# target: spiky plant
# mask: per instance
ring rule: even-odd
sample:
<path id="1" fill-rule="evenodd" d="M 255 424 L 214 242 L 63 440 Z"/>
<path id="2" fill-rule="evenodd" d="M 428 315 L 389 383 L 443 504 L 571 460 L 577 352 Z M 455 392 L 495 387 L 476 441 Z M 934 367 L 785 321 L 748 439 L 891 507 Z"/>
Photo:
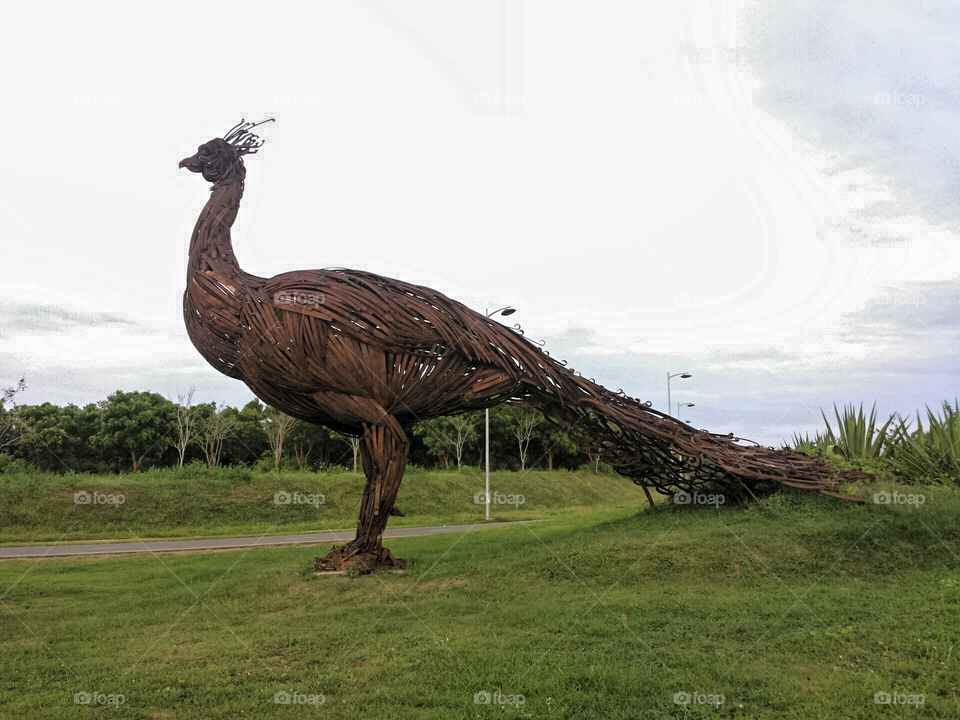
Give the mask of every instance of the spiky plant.
<path id="1" fill-rule="evenodd" d="M 823 435 L 818 431 L 811 440 L 807 432 L 802 436 L 795 432 L 790 444 L 783 446 L 787 449 L 791 449 L 808 454 L 816 454 L 827 455 L 836 454 L 836 440 L 832 433 L 829 431 Z"/>
<path id="2" fill-rule="evenodd" d="M 893 459 L 901 471 L 917 481 L 925 479 L 938 479 L 945 476 L 956 482 L 960 479 L 960 405 L 955 397 L 954 407 L 945 400 L 942 405 L 943 420 L 927 407 L 928 429 L 924 430 L 919 411 L 917 415 L 917 430 L 909 432 L 909 421 L 898 417 L 899 422 L 893 434 Z"/>
<path id="3" fill-rule="evenodd" d="M 876 406 L 874 405 L 868 418 L 864 416 L 862 402 L 857 412 L 852 405 L 845 406 L 842 416 L 834 403 L 834 410 L 838 425 L 836 435 L 822 410 L 821 413 L 827 426 L 827 435 L 836 438 L 837 452 L 847 460 L 875 460 L 881 456 L 885 444 L 889 443 L 888 429 L 896 417 L 894 413 L 879 430 L 876 425 Z"/>

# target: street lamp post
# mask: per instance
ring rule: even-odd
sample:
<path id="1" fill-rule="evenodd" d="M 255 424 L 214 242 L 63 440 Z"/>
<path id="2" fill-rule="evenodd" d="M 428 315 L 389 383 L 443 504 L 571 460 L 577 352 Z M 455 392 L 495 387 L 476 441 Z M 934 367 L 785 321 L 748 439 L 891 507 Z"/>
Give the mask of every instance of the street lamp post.
<path id="1" fill-rule="evenodd" d="M 677 406 L 677 411 L 676 416 L 678 420 L 680 416 L 680 408 L 683 407 L 693 407 L 696 405 L 693 403 L 679 403 L 678 401 Z"/>
<path id="2" fill-rule="evenodd" d="M 668 415 L 672 409 L 671 399 L 670 392 L 670 382 L 671 378 L 680 376 L 683 379 L 685 379 L 693 376 L 688 373 L 677 373 L 672 375 L 668 372 L 667 380 L 668 388 Z M 677 414 L 679 415 L 679 410 Z"/>
<path id="3" fill-rule="evenodd" d="M 489 407 L 485 411 L 485 520 L 491 520 L 490 513 L 491 498 L 490 491 L 489 448 Z M 503 316 L 508 316 L 516 312 L 517 309 L 507 306 L 493 311 L 489 311 L 485 312 L 485 316 L 489 318 L 493 315 L 498 313 Z"/>

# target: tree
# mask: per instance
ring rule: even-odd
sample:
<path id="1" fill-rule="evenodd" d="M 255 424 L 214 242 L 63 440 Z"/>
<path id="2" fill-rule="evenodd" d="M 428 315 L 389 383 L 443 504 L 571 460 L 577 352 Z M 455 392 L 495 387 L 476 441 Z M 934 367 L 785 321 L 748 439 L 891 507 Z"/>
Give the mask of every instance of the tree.
<path id="1" fill-rule="evenodd" d="M 284 439 L 298 421 L 294 418 L 272 407 L 268 407 L 262 424 L 265 431 L 274 457 L 275 471 L 279 471 Z"/>
<path id="2" fill-rule="evenodd" d="M 478 437 L 477 426 L 481 420 L 481 415 L 477 412 L 471 412 L 450 417 L 450 424 L 452 431 L 450 438 L 457 459 L 458 473 L 461 469 L 465 445 Z"/>
<path id="3" fill-rule="evenodd" d="M 208 467 L 212 469 L 219 466 L 225 440 L 234 434 L 237 423 L 236 417 L 226 412 L 225 402 L 218 407 L 212 403 L 196 407 L 198 417 L 197 440 L 204 454 Z"/>
<path id="4" fill-rule="evenodd" d="M 316 438 L 309 432 L 309 428 L 316 427 L 309 423 L 298 423 L 291 438 L 293 451 L 298 471 L 304 469 L 309 463 L 314 450 Z"/>
<path id="5" fill-rule="evenodd" d="M 25 389 L 25 378 L 22 377 L 16 385 L 3 389 L 0 393 L 0 448 L 17 443 L 21 439 L 19 429 L 16 423 L 17 407 L 14 397 Z M 12 406 L 10 410 L 6 407 L 8 403 Z"/>
<path id="6" fill-rule="evenodd" d="M 177 432 L 174 437 L 168 438 L 168 442 L 177 450 L 179 459 L 179 466 L 183 467 L 188 445 L 194 440 L 195 411 L 191 406 L 195 388 L 191 386 L 185 399 L 182 394 L 178 396 L 178 400 L 175 406 L 177 427 Z"/>
<path id="7" fill-rule="evenodd" d="M 76 470 L 76 444 L 78 435 L 75 425 L 76 406 L 59 407 L 48 402 L 35 406 L 26 405 L 18 407 L 17 422 L 20 441 L 15 454 L 31 463 L 40 471 L 70 472 Z"/>
<path id="8" fill-rule="evenodd" d="M 74 451 L 72 461 L 77 472 L 93 472 L 102 473 L 108 471 L 109 465 L 104 459 L 96 444 L 95 439 L 101 427 L 103 407 L 96 403 L 90 403 L 72 413 L 73 421 L 72 437 L 74 441 Z"/>
<path id="9" fill-rule="evenodd" d="M 424 443 L 430 451 L 448 466 L 450 453 L 456 457 L 458 472 L 461 470 L 466 444 L 478 438 L 477 426 L 482 416 L 477 412 L 469 412 L 457 415 L 436 418 L 419 423 L 413 432 L 423 437 Z"/>
<path id="10" fill-rule="evenodd" d="M 443 429 L 445 418 L 434 418 L 417 423 L 413 429 L 413 434 L 417 437 L 421 438 L 430 456 L 435 458 L 443 467 L 448 468 L 449 464 L 450 445 L 447 441 Z"/>
<path id="11" fill-rule="evenodd" d="M 573 469 L 579 466 L 578 460 L 581 456 L 576 446 L 570 439 L 567 432 L 553 422 L 548 421 L 540 425 L 534 434 L 534 438 L 542 449 L 542 455 L 547 458 L 548 470 L 552 471 L 555 466 L 555 461 L 565 460 Z"/>
<path id="12" fill-rule="evenodd" d="M 352 452 L 353 460 L 353 473 L 358 473 L 358 463 L 360 443 L 360 438 L 346 435 L 339 433 L 332 433 L 335 437 L 348 444 Z"/>
<path id="13" fill-rule="evenodd" d="M 525 466 L 528 448 L 534 432 L 534 428 L 543 420 L 543 416 L 537 410 L 530 408 L 525 408 L 516 414 L 514 418 L 513 433 L 517 440 L 520 452 L 521 470 L 525 470 Z"/>
<path id="14" fill-rule="evenodd" d="M 132 462 L 132 472 L 137 472 L 145 461 L 158 459 L 168 443 L 163 441 L 176 426 L 176 412 L 172 403 L 161 395 L 150 392 L 125 392 L 118 390 L 108 398 L 106 406 L 102 411 L 100 427 L 94 441 L 119 468 L 126 457 Z"/>
<path id="15" fill-rule="evenodd" d="M 360 445 L 361 439 L 358 437 L 349 437 L 349 443 L 352 450 L 353 460 L 353 473 L 358 474 L 358 462 Z"/>
<path id="16" fill-rule="evenodd" d="M 288 442 L 292 450 L 298 469 L 318 469 L 325 470 L 331 463 L 331 458 L 335 453 L 342 457 L 344 452 L 344 441 L 335 433 L 324 426 L 308 422 L 300 422 L 293 429 L 289 435 Z"/>
<path id="17" fill-rule="evenodd" d="M 512 470 L 519 469 L 517 454 L 514 449 L 516 440 L 512 431 L 515 415 L 519 411 L 517 407 L 506 404 L 502 404 L 489 409 L 490 421 L 490 457 L 491 467 L 495 468 Z M 478 464 L 483 467 L 485 460 L 485 444 L 482 439 L 477 444 Z"/>
<path id="18" fill-rule="evenodd" d="M 254 399 L 249 402 L 240 410 L 232 407 L 226 407 L 222 414 L 233 421 L 234 432 L 224 440 L 221 464 L 247 464 L 258 460 L 271 448 L 263 426 L 265 415 L 264 405 L 258 400 Z"/>

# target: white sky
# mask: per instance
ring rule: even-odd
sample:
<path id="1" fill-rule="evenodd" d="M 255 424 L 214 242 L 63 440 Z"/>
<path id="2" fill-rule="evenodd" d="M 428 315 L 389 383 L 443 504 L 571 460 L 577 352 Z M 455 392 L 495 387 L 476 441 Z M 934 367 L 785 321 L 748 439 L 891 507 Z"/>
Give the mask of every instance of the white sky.
<path id="1" fill-rule="evenodd" d="M 906 414 L 955 396 L 960 213 L 954 207 L 958 165 L 949 149 L 957 129 L 957 22 L 945 3 L 918 3 L 914 12 L 886 4 L 763 3 L 744 21 L 735 2 L 544 2 L 450 3 L 414 1 L 327 3 L 286 9 L 258 4 L 88 5 L 9 8 L 7 39 L 0 52 L 5 72 L 6 171 L 0 178 L 0 231 L 5 249 L 0 294 L 0 386 L 27 375 L 23 403 L 93 403 L 117 389 L 153 390 L 173 399 L 196 385 L 195 400 L 245 403 L 250 391 L 207 367 L 185 337 L 180 309 L 189 234 L 210 187 L 176 163 L 242 119 L 278 118 L 262 130 L 268 144 L 247 160 L 247 193 L 233 235 L 240 263 L 250 272 L 266 276 L 298 267 L 353 267 L 428 285 L 480 310 L 512 303 L 525 333 L 585 375 L 666 409 L 666 373 L 688 371 L 695 377 L 673 383 L 673 401 L 697 403 L 680 416 L 694 425 L 770 443 L 822 426 L 819 410 L 850 401 Z M 876 103 L 876 92 L 924 94 L 925 103 Z"/>

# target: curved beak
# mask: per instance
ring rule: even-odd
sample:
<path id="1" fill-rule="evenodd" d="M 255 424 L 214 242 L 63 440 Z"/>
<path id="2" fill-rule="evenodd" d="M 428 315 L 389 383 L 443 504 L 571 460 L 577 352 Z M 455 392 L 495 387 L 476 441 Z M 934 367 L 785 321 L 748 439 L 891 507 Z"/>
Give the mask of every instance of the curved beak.
<path id="1" fill-rule="evenodd" d="M 181 160 L 178 166 L 180 168 L 185 168 L 192 172 L 202 172 L 202 164 L 197 154 L 188 158 Z"/>

